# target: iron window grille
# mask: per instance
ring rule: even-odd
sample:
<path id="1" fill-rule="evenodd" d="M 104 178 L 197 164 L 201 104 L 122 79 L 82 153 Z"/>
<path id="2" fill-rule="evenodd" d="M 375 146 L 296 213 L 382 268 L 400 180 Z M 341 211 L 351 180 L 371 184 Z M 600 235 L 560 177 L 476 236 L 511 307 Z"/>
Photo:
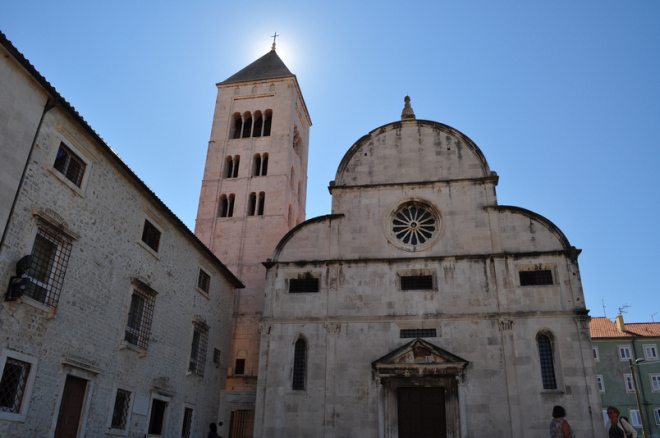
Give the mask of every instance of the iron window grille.
<path id="1" fill-rule="evenodd" d="M 436 329 L 404 329 L 400 331 L 400 338 L 421 338 L 436 337 Z"/>
<path id="2" fill-rule="evenodd" d="M 184 408 L 184 415 L 181 436 L 184 438 L 190 438 L 191 436 L 192 425 L 193 415 L 193 409 L 189 408 Z"/>
<path id="3" fill-rule="evenodd" d="M 153 315 L 153 310 L 155 298 L 153 295 L 138 287 L 134 287 L 132 295 L 127 324 L 125 332 L 125 341 L 137 346 L 145 349 L 148 347 L 148 343 Z"/>
<path id="4" fill-rule="evenodd" d="M 433 289 L 433 275 L 417 275 L 415 276 L 401 276 L 401 290 L 429 290 Z"/>
<path id="5" fill-rule="evenodd" d="M 538 339 L 538 346 L 539 352 L 543 386 L 544 389 L 557 389 L 554 367 L 552 347 L 551 341 L 547 335 L 541 335 Z"/>
<path id="6" fill-rule="evenodd" d="M 68 237 L 54 227 L 44 222 L 40 222 L 37 226 L 37 230 L 32 251 L 32 264 L 27 273 L 31 280 L 26 295 L 51 307 L 56 307 L 59 299 L 68 262 L 70 257 L 72 245 Z"/>
<path id="7" fill-rule="evenodd" d="M 65 145 L 61 142 L 53 167 L 61 173 L 74 184 L 79 187 L 81 186 L 86 167 L 86 163 L 83 161 Z"/>
<path id="8" fill-rule="evenodd" d="M 142 236 L 141 240 L 154 251 L 158 252 L 161 235 L 161 231 L 156 228 L 150 221 L 145 219 Z"/>
<path id="9" fill-rule="evenodd" d="M 196 326 L 194 330 L 188 371 L 201 377 L 204 375 L 207 349 L 208 329 L 202 327 Z"/>
<path id="10" fill-rule="evenodd" d="M 293 371 L 292 390 L 305 390 L 305 381 L 306 359 L 306 343 L 304 339 L 300 338 L 295 342 L 294 355 L 294 364 Z"/>
<path id="11" fill-rule="evenodd" d="M 319 278 L 309 276 L 302 278 L 295 278 L 289 279 L 289 293 L 296 293 L 319 292 Z"/>
<path id="12" fill-rule="evenodd" d="M 111 425 L 111 429 L 126 430 L 128 422 L 131 396 L 131 392 L 123 389 L 117 389 L 113 411 Z"/>
<path id="13" fill-rule="evenodd" d="M 523 286 L 546 285 L 552 285 L 553 283 L 552 273 L 551 270 L 535 270 L 533 271 L 520 271 L 519 275 L 520 277 L 520 285 Z"/>
<path id="14" fill-rule="evenodd" d="M 16 413 L 20 413 L 21 407 L 25 393 L 27 382 L 31 367 L 30 363 L 24 362 L 13 358 L 7 357 L 0 382 L 0 412 Z"/>
<path id="15" fill-rule="evenodd" d="M 201 269 L 199 270 L 198 281 L 198 287 L 203 291 L 208 294 L 210 290 L 210 282 L 211 278 L 210 275 Z"/>

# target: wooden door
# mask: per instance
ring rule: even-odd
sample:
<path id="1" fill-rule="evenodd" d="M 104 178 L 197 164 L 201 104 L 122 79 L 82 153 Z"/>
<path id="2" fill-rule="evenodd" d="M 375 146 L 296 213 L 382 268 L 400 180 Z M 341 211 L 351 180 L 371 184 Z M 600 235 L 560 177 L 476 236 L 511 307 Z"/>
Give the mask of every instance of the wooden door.
<path id="1" fill-rule="evenodd" d="M 61 401 L 54 438 L 76 438 L 79 426 L 88 381 L 87 380 L 68 375 L 66 379 Z"/>
<path id="2" fill-rule="evenodd" d="M 444 388 L 438 387 L 399 387 L 397 391 L 398 421 L 398 438 L 447 438 L 447 429 L 445 407 L 445 392 Z"/>

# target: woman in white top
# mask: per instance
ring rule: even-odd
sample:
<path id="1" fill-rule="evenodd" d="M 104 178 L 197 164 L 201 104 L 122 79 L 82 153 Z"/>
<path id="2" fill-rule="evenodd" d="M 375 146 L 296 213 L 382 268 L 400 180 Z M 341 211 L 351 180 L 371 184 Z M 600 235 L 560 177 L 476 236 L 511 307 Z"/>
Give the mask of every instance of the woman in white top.
<path id="1" fill-rule="evenodd" d="M 609 419 L 606 425 L 607 438 L 637 438 L 637 431 L 632 427 L 623 419 L 619 417 L 620 411 L 615 407 L 611 406 L 607 408 L 607 414 Z"/>

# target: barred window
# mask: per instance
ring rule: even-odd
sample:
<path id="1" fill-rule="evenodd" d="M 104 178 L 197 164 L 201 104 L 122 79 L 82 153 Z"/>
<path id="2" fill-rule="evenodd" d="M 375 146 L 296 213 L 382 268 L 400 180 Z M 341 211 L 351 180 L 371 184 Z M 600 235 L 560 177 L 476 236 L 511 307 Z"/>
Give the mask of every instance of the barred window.
<path id="1" fill-rule="evenodd" d="M 552 270 L 535 270 L 533 271 L 520 271 L 519 273 L 521 286 L 546 285 L 553 285 Z"/>
<path id="2" fill-rule="evenodd" d="M 145 219 L 142 236 L 141 240 L 148 246 L 156 252 L 158 252 L 161 235 L 161 231 L 154 225 L 150 221 Z"/>
<path id="3" fill-rule="evenodd" d="M 111 429 L 126 430 L 128 424 L 131 396 L 131 392 L 123 389 L 117 389 L 114 406 L 111 424 Z"/>
<path id="4" fill-rule="evenodd" d="M 429 290 L 433 289 L 433 275 L 416 275 L 414 276 L 401 276 L 401 290 Z"/>
<path id="5" fill-rule="evenodd" d="M 199 270 L 198 281 L 198 287 L 203 291 L 208 294 L 210 290 L 210 282 L 211 278 L 210 275 L 201 269 Z"/>
<path id="6" fill-rule="evenodd" d="M 193 415 L 193 409 L 185 407 L 184 411 L 183 422 L 181 436 L 183 438 L 190 438 L 191 436 L 192 425 Z"/>
<path id="7" fill-rule="evenodd" d="M 147 349 L 148 342 L 153 315 L 153 310 L 155 298 L 152 294 L 138 287 L 134 287 L 132 295 L 127 324 L 125 332 L 125 339 L 128 343 Z"/>
<path id="8" fill-rule="evenodd" d="M 74 184 L 79 187 L 81 186 L 86 167 L 86 163 L 82 160 L 63 143 L 61 142 L 53 167 L 61 173 Z"/>
<path id="9" fill-rule="evenodd" d="M 305 388 L 306 355 L 306 343 L 303 338 L 299 338 L 295 343 L 294 354 L 294 362 L 293 373 L 292 390 L 304 390 Z"/>
<path id="10" fill-rule="evenodd" d="M 540 335 L 537 340 L 539 352 L 543 386 L 544 389 L 557 389 L 557 386 L 555 376 L 553 356 L 552 345 L 550 339 L 547 335 Z"/>
<path id="11" fill-rule="evenodd" d="M 436 337 L 436 329 L 404 329 L 400 331 L 400 338 L 417 338 L 432 337 Z"/>
<path id="12" fill-rule="evenodd" d="M 55 227 L 44 222 L 39 222 L 37 226 L 37 231 L 32 250 L 32 263 L 28 272 L 31 282 L 26 295 L 51 307 L 57 306 L 64 278 L 72 247 L 70 239 Z"/>
<path id="13" fill-rule="evenodd" d="M 213 357 L 213 363 L 216 365 L 220 365 L 221 357 L 221 350 L 214 348 Z"/>
<path id="14" fill-rule="evenodd" d="M 302 278 L 293 278 L 289 279 L 289 293 L 295 293 L 319 292 L 319 278 L 311 277 L 313 276 L 309 275 Z"/>
<path id="15" fill-rule="evenodd" d="M 188 371 L 199 376 L 204 376 L 207 348 L 208 332 L 208 328 L 196 325 L 194 329 L 190 359 Z"/>
<path id="16" fill-rule="evenodd" d="M 0 412 L 19 413 L 22 405 L 25 394 L 29 373 L 32 364 L 9 357 L 7 357 L 0 382 Z"/>

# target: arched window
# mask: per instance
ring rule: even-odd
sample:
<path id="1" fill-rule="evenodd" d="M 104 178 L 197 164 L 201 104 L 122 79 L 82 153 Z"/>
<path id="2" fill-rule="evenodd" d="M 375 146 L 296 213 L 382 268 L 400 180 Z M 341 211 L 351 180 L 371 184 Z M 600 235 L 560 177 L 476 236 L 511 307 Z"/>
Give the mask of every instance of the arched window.
<path id="1" fill-rule="evenodd" d="M 301 337 L 296 341 L 294 349 L 294 356 L 292 388 L 294 390 L 305 390 L 306 355 L 306 344 L 305 340 Z"/>
<path id="2" fill-rule="evenodd" d="M 233 157 L 229 156 L 226 159 L 224 175 L 225 178 L 232 178 L 233 176 L 233 171 L 234 167 L 233 164 Z"/>
<path id="3" fill-rule="evenodd" d="M 250 113 L 249 112 L 244 114 L 245 121 L 243 125 L 243 131 L 242 138 L 248 138 L 251 136 L 252 124 L 252 117 Z"/>
<path id="4" fill-rule="evenodd" d="M 260 192 L 259 194 L 258 201 L 258 210 L 257 214 L 260 216 L 263 216 L 264 212 L 265 204 L 265 194 L 264 192 Z"/>
<path id="5" fill-rule="evenodd" d="M 232 177 L 235 178 L 239 177 L 238 176 L 240 160 L 240 156 L 238 155 L 233 157 L 233 173 Z"/>
<path id="6" fill-rule="evenodd" d="M 227 195 L 221 195 L 219 202 L 218 211 L 218 217 L 227 217 L 228 205 Z"/>
<path id="7" fill-rule="evenodd" d="M 546 334 L 541 334 L 537 336 L 537 341 L 542 375 L 543 389 L 557 389 L 556 379 L 555 374 L 552 343 L 550 337 Z"/>
<path id="8" fill-rule="evenodd" d="M 263 119 L 262 115 L 260 111 L 256 111 L 255 114 L 255 122 L 254 126 L 253 135 L 255 137 L 261 137 L 262 133 L 263 123 Z"/>
<path id="9" fill-rule="evenodd" d="M 261 174 L 262 176 L 266 176 L 268 171 L 268 159 L 269 157 L 268 153 L 264 153 L 262 159 L 262 169 Z"/>
<path id="10" fill-rule="evenodd" d="M 232 217 L 233 215 L 234 206 L 235 196 L 234 194 L 230 194 L 228 198 L 228 202 L 227 213 L 226 217 Z"/>
<path id="11" fill-rule="evenodd" d="M 267 110 L 265 113 L 264 127 L 263 130 L 263 136 L 270 136 L 271 132 L 272 116 L 272 110 Z"/>
<path id="12" fill-rule="evenodd" d="M 241 137 L 242 128 L 243 124 L 242 120 L 241 115 L 237 113 L 237 114 L 234 115 L 234 119 L 233 132 L 231 136 L 230 134 L 230 138 L 237 139 Z"/>
<path id="13" fill-rule="evenodd" d="M 253 193 L 250 193 L 249 197 L 248 210 L 248 216 L 253 216 L 255 215 L 256 205 L 256 195 L 253 191 Z"/>
<path id="14" fill-rule="evenodd" d="M 255 154 L 254 158 L 252 176 L 260 176 L 261 172 L 262 161 L 261 156 L 260 154 Z"/>
<path id="15" fill-rule="evenodd" d="M 257 87 L 255 86 L 253 86 L 252 91 L 251 90 L 252 94 L 258 93 L 257 92 Z"/>

